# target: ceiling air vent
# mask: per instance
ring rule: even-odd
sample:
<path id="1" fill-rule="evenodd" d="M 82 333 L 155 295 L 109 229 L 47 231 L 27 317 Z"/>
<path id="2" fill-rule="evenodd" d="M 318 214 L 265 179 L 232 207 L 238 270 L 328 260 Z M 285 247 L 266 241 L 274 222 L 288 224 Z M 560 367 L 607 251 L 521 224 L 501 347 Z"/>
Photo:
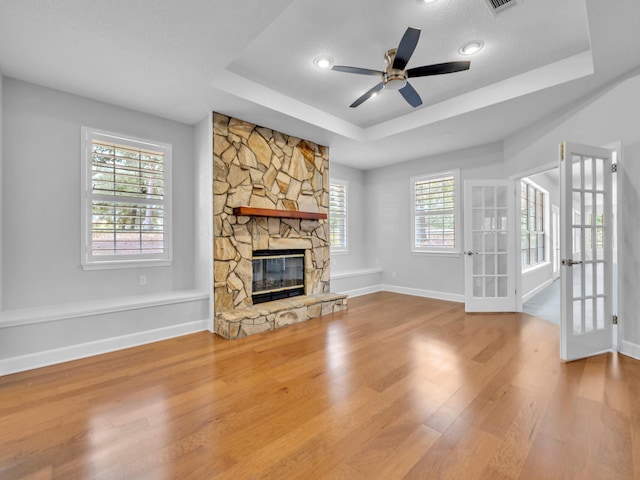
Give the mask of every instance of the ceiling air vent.
<path id="1" fill-rule="evenodd" d="M 485 0 L 486 3 L 492 13 L 492 14 L 496 15 L 500 13 L 511 6 L 515 5 L 517 2 L 517 0 Z"/>

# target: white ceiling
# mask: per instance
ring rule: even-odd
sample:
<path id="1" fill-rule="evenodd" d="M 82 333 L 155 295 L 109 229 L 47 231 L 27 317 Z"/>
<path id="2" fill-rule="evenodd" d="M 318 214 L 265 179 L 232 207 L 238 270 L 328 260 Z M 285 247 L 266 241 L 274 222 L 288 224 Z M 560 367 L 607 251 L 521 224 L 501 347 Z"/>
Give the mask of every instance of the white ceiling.
<path id="1" fill-rule="evenodd" d="M 185 2 L 165 0 L 0 0 L 0 71 L 5 75 L 191 124 L 196 123 L 213 110 L 331 146 L 331 161 L 366 169 L 502 139 L 587 95 L 640 65 L 640 37 L 635 30 L 640 7 L 638 0 L 517 0 L 517 4 L 494 17 L 484 0 L 442 0 L 426 5 L 414 0 L 322 0 L 192 0 Z M 408 26 L 422 28 L 421 38 L 407 68 L 463 59 L 457 49 L 468 40 L 483 39 L 486 48 L 472 58 L 469 71 L 410 80 L 425 102 L 417 110 L 410 107 L 396 91 L 385 91 L 353 110 L 348 105 L 380 80 L 374 77 L 319 70 L 311 63 L 318 54 L 330 55 L 337 64 L 383 70 L 385 52 L 396 46 Z"/>

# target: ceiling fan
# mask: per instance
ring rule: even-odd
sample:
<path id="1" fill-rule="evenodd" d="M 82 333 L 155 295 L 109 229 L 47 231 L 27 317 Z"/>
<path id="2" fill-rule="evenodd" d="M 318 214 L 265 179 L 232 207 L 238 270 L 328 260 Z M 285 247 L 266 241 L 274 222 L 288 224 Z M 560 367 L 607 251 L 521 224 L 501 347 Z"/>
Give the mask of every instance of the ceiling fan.
<path id="1" fill-rule="evenodd" d="M 467 70 L 470 66 L 470 61 L 449 62 L 406 69 L 407 64 L 417 45 L 421 30 L 415 27 L 409 27 L 404 34 L 397 49 L 391 49 L 384 55 L 387 65 L 384 71 L 373 70 L 348 66 L 333 66 L 332 70 L 348 73 L 352 73 L 365 75 L 380 76 L 382 81 L 361 96 L 349 106 L 355 108 L 385 88 L 399 91 L 406 101 L 414 108 L 422 105 L 422 100 L 417 92 L 407 80 L 412 78 L 451 73 Z"/>

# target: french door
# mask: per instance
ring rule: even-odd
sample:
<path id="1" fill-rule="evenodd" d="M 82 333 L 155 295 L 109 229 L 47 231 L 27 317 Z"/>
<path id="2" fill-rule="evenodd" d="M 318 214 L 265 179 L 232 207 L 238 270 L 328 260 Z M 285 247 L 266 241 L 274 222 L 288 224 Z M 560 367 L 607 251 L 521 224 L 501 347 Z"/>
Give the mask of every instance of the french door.
<path id="1" fill-rule="evenodd" d="M 572 360 L 587 357 L 613 348 L 612 307 L 613 220 L 612 193 L 612 150 L 565 142 L 560 147 L 560 169 L 561 265 L 561 359 Z"/>
<path id="2" fill-rule="evenodd" d="M 514 206 L 515 198 L 513 180 L 466 180 L 465 185 L 464 207 L 465 227 L 464 247 L 465 267 L 465 311 L 470 312 L 488 312 L 515 311 L 516 302 L 515 281 L 515 241 Z"/>

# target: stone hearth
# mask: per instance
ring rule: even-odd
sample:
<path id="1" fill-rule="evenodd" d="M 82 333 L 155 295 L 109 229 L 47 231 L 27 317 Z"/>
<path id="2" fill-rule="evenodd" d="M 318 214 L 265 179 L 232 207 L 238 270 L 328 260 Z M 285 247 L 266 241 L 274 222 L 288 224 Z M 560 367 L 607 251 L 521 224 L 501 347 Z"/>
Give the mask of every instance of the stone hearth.
<path id="1" fill-rule="evenodd" d="M 234 215 L 233 208 L 246 206 L 256 208 L 329 214 L 329 167 L 328 148 L 217 113 L 213 113 L 214 185 L 214 276 L 215 332 L 226 338 L 235 338 L 273 329 L 347 308 L 346 296 L 330 294 L 330 273 L 329 225 L 326 219 L 311 220 Z M 253 250 L 303 249 L 305 253 L 305 296 L 273 301 L 252 306 L 252 260 Z"/>

